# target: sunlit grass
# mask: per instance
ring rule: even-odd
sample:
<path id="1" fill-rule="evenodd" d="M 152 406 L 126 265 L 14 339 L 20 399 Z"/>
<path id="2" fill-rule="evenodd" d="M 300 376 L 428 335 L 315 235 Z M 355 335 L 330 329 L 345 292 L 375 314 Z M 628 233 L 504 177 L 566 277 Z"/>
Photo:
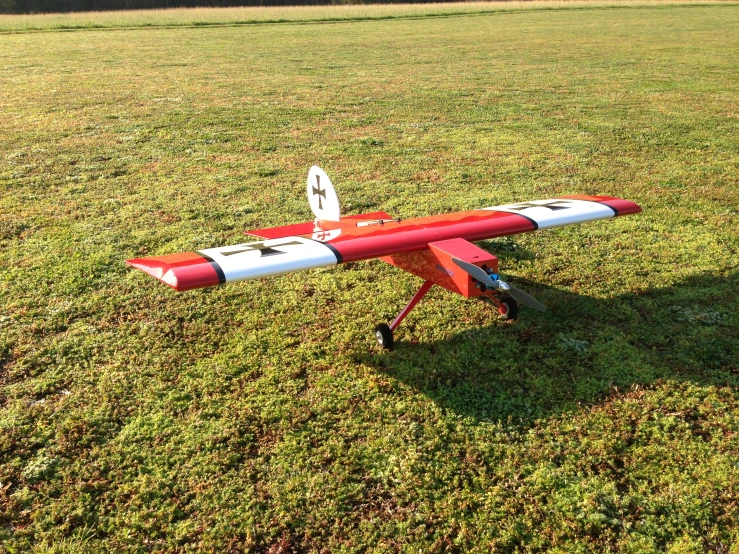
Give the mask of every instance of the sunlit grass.
<path id="1" fill-rule="evenodd" d="M 0 552 L 573 552 L 678 553 L 732 552 L 739 534 L 739 141 L 739 4 L 627 9 L 520 10 L 475 16 L 324 24 L 232 26 L 6 34 L 0 37 Z M 242 242 L 245 230 L 311 220 L 304 183 L 312 163 L 326 169 L 348 214 L 380 210 L 405 218 L 575 193 L 616 195 L 640 203 L 643 214 L 479 243 L 499 257 L 502 275 L 546 304 L 546 313 L 522 308 L 518 322 L 502 321 L 490 307 L 434 288 L 397 330 L 395 351 L 381 351 L 371 332 L 376 323 L 391 321 L 420 285 L 420 279 L 376 260 L 179 294 L 124 263 L 125 259 Z"/>
<path id="2" fill-rule="evenodd" d="M 141 10 L 14 15 L 0 15 L 0 31 L 46 30 L 86 28 L 116 28 L 207 25 L 229 25 L 271 22 L 296 22 L 446 16 L 516 10 L 559 9 L 651 6 L 689 4 L 708 4 L 725 3 L 725 0 L 534 0 L 527 1 L 513 0 L 506 1 L 415 4 L 377 4 L 314 6 L 235 7 L 225 8 L 177 8 L 157 10 Z"/>

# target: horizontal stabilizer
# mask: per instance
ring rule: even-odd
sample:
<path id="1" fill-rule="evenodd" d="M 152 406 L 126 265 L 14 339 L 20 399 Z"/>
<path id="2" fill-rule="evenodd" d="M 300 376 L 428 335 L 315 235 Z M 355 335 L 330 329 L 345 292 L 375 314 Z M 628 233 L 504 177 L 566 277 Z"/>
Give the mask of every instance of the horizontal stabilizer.
<path id="1" fill-rule="evenodd" d="M 317 227 L 315 222 L 302 223 L 284 226 L 246 231 L 244 234 L 264 239 L 272 239 L 283 238 L 288 236 L 305 235 L 309 235 L 313 233 L 319 233 L 323 230 L 320 225 Z M 358 223 L 369 221 L 375 221 L 392 220 L 391 216 L 383 211 L 371 212 L 373 213 L 351 215 L 343 217 L 340 222 L 331 222 L 334 228 L 345 228 L 361 226 Z"/>
<path id="2" fill-rule="evenodd" d="M 354 221 L 379 220 L 389 220 L 393 218 L 390 215 L 383 211 L 378 211 L 365 214 L 359 214 L 343 216 L 342 220 Z"/>
<path id="3" fill-rule="evenodd" d="M 288 236 L 303 235 L 307 235 L 320 230 L 316 228 L 315 223 L 311 221 L 309 222 L 277 227 L 253 230 L 246 231 L 244 234 L 264 239 L 272 239 L 283 238 Z"/>

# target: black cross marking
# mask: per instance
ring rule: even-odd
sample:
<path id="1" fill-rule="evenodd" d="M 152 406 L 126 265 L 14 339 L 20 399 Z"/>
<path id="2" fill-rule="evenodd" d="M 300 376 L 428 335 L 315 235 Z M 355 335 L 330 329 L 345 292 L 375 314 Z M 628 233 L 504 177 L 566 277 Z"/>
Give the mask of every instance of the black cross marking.
<path id="1" fill-rule="evenodd" d="M 289 242 L 267 246 L 263 243 L 256 243 L 245 245 L 244 244 L 242 249 L 228 252 L 221 252 L 221 255 L 225 256 L 229 256 L 255 250 L 260 252 L 260 257 L 264 257 L 276 255 L 285 254 L 286 252 L 273 249 L 277 247 L 302 244 L 301 242 L 295 241 Z"/>
<path id="2" fill-rule="evenodd" d="M 318 195 L 319 199 L 318 198 L 319 206 L 319 210 L 322 209 L 321 197 L 326 198 L 326 190 L 321 190 L 320 186 L 320 175 L 316 175 L 317 186 L 312 186 L 312 191 L 314 195 Z"/>
<path id="3" fill-rule="evenodd" d="M 553 211 L 560 210 L 569 209 L 573 206 L 565 201 L 554 200 L 556 201 L 552 201 L 540 204 L 532 203 L 524 203 L 511 206 L 508 209 L 519 211 L 531 208 L 541 207 L 549 209 Z M 556 205 L 564 203 L 566 205 Z"/>

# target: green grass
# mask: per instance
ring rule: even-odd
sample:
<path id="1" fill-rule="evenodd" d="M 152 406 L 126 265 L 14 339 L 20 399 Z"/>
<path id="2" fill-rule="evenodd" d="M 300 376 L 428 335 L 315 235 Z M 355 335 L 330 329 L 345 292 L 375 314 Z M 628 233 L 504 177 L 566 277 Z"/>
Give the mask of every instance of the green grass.
<path id="1" fill-rule="evenodd" d="M 321 22 L 427 18 L 465 16 L 526 10 L 594 9 L 647 7 L 685 5 L 708 5 L 724 3 L 730 0 L 493 0 L 483 1 L 434 3 L 428 4 L 349 4 L 326 6 L 269 6 L 214 8 L 183 8 L 160 10 L 136 10 L 31 14 L 0 14 L 0 32 L 53 31 L 120 28 L 256 25 L 260 24 Z"/>
<path id="2" fill-rule="evenodd" d="M 739 315 L 737 311 L 739 228 L 739 6 L 725 5 L 604 10 L 523 11 L 489 16 L 324 24 L 12 34 L 0 37 L 0 546 L 11 552 L 421 551 L 426 552 L 736 552 L 739 535 Z M 381 352 L 370 333 L 375 324 L 392 319 L 420 284 L 419 279 L 376 261 L 180 294 L 123 265 L 127 258 L 236 243 L 245 229 L 309 220 L 303 180 L 314 162 L 328 170 L 349 213 L 381 209 L 404 218 L 571 193 L 615 194 L 641 203 L 643 214 L 482 243 L 500 257 L 502 273 L 550 307 L 546 314 L 523 309 L 518 322 L 501 322 L 488 306 L 435 289 L 396 331 L 397 351 Z"/>

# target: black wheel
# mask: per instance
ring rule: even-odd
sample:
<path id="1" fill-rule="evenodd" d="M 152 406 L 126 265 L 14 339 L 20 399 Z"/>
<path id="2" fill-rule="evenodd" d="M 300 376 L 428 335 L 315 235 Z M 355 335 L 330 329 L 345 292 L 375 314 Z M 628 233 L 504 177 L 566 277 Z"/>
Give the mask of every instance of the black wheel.
<path id="1" fill-rule="evenodd" d="M 379 324 L 374 330 L 376 339 L 381 346 L 390 351 L 393 347 L 393 334 L 391 330 L 388 325 L 384 324 Z"/>
<path id="2" fill-rule="evenodd" d="M 500 299 L 502 306 L 498 306 L 498 310 L 504 320 L 513 320 L 517 319 L 518 313 L 518 305 L 517 301 L 510 297 L 505 297 Z"/>

